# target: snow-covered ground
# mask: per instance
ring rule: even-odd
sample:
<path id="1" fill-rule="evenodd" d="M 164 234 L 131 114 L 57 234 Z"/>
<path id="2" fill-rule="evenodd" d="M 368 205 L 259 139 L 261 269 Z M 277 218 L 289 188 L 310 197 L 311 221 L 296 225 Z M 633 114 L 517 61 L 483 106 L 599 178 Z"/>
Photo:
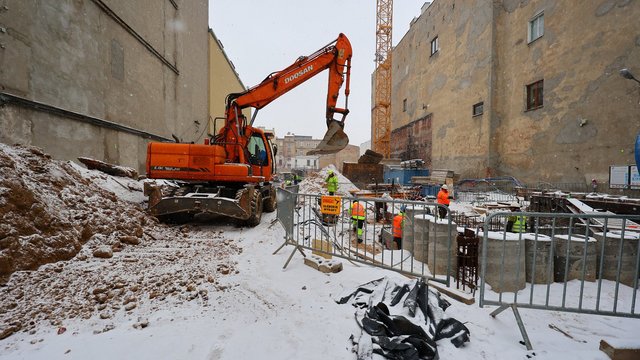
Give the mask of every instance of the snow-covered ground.
<path id="1" fill-rule="evenodd" d="M 140 305 L 131 311 L 115 310 L 113 318 L 101 319 L 97 313 L 89 319 L 68 320 L 56 325 L 43 323 L 33 333 L 19 332 L 0 342 L 0 358 L 13 359 L 112 359 L 117 358 L 154 359 L 354 359 L 349 338 L 360 331 L 354 319 L 355 309 L 349 305 L 339 305 L 334 301 L 341 295 L 354 291 L 359 284 L 386 276 L 398 282 L 408 281 L 404 276 L 367 266 L 358 266 L 343 261 L 343 272 L 324 274 L 303 264 L 302 256 L 298 253 L 286 269 L 282 268 L 293 248 L 286 247 L 276 254 L 271 254 L 282 242 L 283 231 L 278 224 L 270 225 L 275 215 L 267 214 L 258 228 L 242 229 L 224 225 L 189 227 L 189 235 L 180 241 L 180 246 L 193 246 L 201 251 L 187 254 L 197 263 L 204 266 L 209 255 L 204 248 L 224 247 L 224 239 L 231 239 L 241 249 L 233 258 L 235 272 L 218 277 L 215 268 L 201 270 L 220 279 L 218 284 L 203 281 L 197 288 L 208 291 L 208 299 L 169 301 L 156 304 L 144 297 L 140 299 Z M 606 355 L 598 350 L 600 340 L 605 339 L 640 343 L 637 337 L 640 320 L 533 310 L 520 310 L 535 350 L 527 351 L 523 345 L 513 316 L 508 311 L 494 319 L 488 314 L 494 309 L 462 304 L 450 299 L 452 305 L 446 313 L 465 323 L 471 334 L 471 341 L 461 348 L 455 348 L 446 338 L 437 342 L 441 359 L 524 359 L 535 354 L 535 359 L 607 359 Z M 175 252 L 176 243 L 167 247 L 167 256 L 188 255 Z M 183 268 L 171 269 L 177 273 L 187 273 L 194 270 L 186 263 Z M 141 318 L 148 319 L 148 327 L 136 328 Z M 550 325 L 555 326 L 568 334 L 552 329 Z M 172 267 L 166 263 L 162 265 L 167 271 Z M 163 239 L 163 243 L 171 243 L 173 239 Z M 143 276 L 142 272 L 130 276 Z M 67 330 L 59 334 L 61 327 Z"/>
<path id="2" fill-rule="evenodd" d="M 35 270 L 16 271 L 0 288 L 0 333 L 16 322 L 21 322 L 10 335 L 0 341 L 0 359 L 356 359 L 350 337 L 362 333 L 355 319 L 356 308 L 348 304 L 338 305 L 336 299 L 355 290 L 359 285 L 384 277 L 399 283 L 412 281 L 402 275 L 370 266 L 342 261 L 342 272 L 326 274 L 305 265 L 301 254 L 296 252 L 287 268 L 282 269 L 294 247 L 288 246 L 272 254 L 283 243 L 284 231 L 272 213 L 263 215 L 262 223 L 254 228 L 240 228 L 224 222 L 170 226 L 147 224 L 138 245 L 127 244 L 109 258 L 94 258 L 89 250 L 109 241 L 113 247 L 119 243 L 108 235 L 91 237 L 73 259 L 44 265 Z M 640 320 L 526 309 L 520 311 L 534 349 L 529 352 L 524 346 L 514 317 L 509 309 L 495 318 L 489 315 L 496 307 L 479 308 L 478 304 L 466 305 L 444 296 L 452 304 L 444 313 L 464 323 L 470 331 L 470 342 L 457 349 L 447 338 L 437 341 L 440 359 L 561 359 L 566 360 L 609 359 L 598 348 L 601 340 L 640 347 L 638 332 Z M 114 178 L 92 171 L 81 170 L 81 176 L 116 194 L 120 201 L 140 201 L 140 188 L 128 180 Z"/>

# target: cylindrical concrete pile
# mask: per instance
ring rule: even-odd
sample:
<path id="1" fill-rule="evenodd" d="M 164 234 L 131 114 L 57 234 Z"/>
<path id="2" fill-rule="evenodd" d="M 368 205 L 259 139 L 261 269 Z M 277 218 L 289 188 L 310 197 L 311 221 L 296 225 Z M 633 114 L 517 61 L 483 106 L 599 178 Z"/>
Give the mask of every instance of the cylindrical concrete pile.
<path id="1" fill-rule="evenodd" d="M 524 241 L 520 234 L 490 231 L 487 233 L 486 256 L 480 255 L 487 260 L 483 263 L 484 269 L 485 282 L 491 286 L 493 291 L 498 292 L 515 292 L 525 288 L 526 283 L 525 252 L 526 254 Z M 479 231 L 478 235 L 483 242 L 484 233 Z"/>
<path id="2" fill-rule="evenodd" d="M 437 219 L 430 215 L 423 215 L 426 222 L 426 227 L 428 230 L 428 237 L 426 254 L 428 255 L 426 259 L 430 270 L 434 274 L 447 274 L 448 263 L 447 259 L 451 259 L 449 271 L 449 275 L 455 275 L 457 263 L 457 247 L 456 242 L 457 228 L 455 223 L 449 224 L 448 220 Z M 416 243 L 416 252 L 417 250 L 417 241 Z"/>
<path id="3" fill-rule="evenodd" d="M 596 239 L 592 237 L 588 237 L 578 234 L 572 234 L 570 238 L 569 235 L 555 235 L 554 264 L 554 279 L 557 283 L 575 279 L 582 280 L 584 271 L 584 281 L 596 281 L 597 260 Z"/>
<path id="4" fill-rule="evenodd" d="M 428 244 L 430 235 L 428 223 L 426 217 L 430 215 L 427 215 L 420 214 L 420 215 L 411 216 L 414 222 L 413 231 L 413 240 L 411 246 L 411 250 L 415 260 L 425 263 L 427 263 L 428 255 Z"/>
<path id="5" fill-rule="evenodd" d="M 553 282 L 554 278 L 554 262 L 551 256 L 552 242 L 551 237 L 541 234 L 528 233 L 523 235 L 523 239 L 525 240 L 526 260 L 526 278 L 527 282 L 539 284 L 545 284 Z"/>
<path id="6" fill-rule="evenodd" d="M 423 234 L 418 230 L 418 224 L 417 226 L 415 217 L 424 217 L 428 210 L 423 209 L 419 209 L 407 208 L 406 210 L 404 223 L 403 228 L 403 233 L 402 246 L 404 250 L 411 252 L 415 257 L 414 250 L 414 239 L 416 236 L 415 234 L 416 230 L 419 234 Z"/>
<path id="7" fill-rule="evenodd" d="M 621 231 L 610 231 L 605 234 L 601 232 L 593 234 L 597 242 L 596 251 L 600 259 L 598 265 L 599 277 L 603 279 L 611 280 L 615 281 L 618 275 L 618 269 L 620 266 L 619 281 L 627 286 L 633 286 L 635 279 L 639 278 L 637 272 L 638 266 L 637 262 L 638 256 L 638 243 L 640 240 L 640 234 L 626 231 L 623 238 Z"/>

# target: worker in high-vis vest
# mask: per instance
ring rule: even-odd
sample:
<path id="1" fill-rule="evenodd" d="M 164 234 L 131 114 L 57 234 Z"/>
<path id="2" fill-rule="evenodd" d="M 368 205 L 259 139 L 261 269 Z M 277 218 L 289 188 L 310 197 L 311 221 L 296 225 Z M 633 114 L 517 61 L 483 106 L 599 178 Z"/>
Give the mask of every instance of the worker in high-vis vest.
<path id="1" fill-rule="evenodd" d="M 329 195 L 333 195 L 337 192 L 338 186 L 338 178 L 333 171 L 334 170 L 328 170 L 328 177 L 325 179 L 327 191 L 328 191 Z"/>
<path id="2" fill-rule="evenodd" d="M 360 204 L 358 200 L 353 200 L 351 207 L 351 216 L 353 228 L 357 233 L 357 242 L 362 243 L 363 228 L 365 217 L 365 207 L 361 204 Z"/>
<path id="3" fill-rule="evenodd" d="M 400 211 L 393 219 L 393 240 L 397 247 L 397 249 L 401 249 L 402 243 L 403 226 L 404 222 L 406 207 L 405 205 L 402 205 Z"/>
<path id="4" fill-rule="evenodd" d="M 526 232 L 527 224 L 527 219 L 526 217 L 522 215 L 517 215 L 512 227 L 512 232 L 517 233 L 522 233 Z"/>

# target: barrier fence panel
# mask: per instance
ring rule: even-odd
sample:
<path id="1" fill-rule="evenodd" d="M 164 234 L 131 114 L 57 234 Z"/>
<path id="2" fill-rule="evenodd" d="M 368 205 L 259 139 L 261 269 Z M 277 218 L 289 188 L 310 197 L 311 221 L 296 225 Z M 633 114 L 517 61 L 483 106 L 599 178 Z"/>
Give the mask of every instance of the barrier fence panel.
<path id="1" fill-rule="evenodd" d="M 410 201 L 394 199 L 327 196 L 312 194 L 298 194 L 279 188 L 277 192 L 278 209 L 277 218 L 285 229 L 286 241 L 281 248 L 286 245 L 293 245 L 297 250 L 306 249 L 325 256 L 332 256 L 387 269 L 413 276 L 418 276 L 440 282 L 448 285 L 456 270 L 456 247 L 455 242 L 457 231 L 450 212 L 447 207 L 434 203 Z M 397 224 L 394 234 L 394 219 Z"/>
<path id="2" fill-rule="evenodd" d="M 556 213 L 498 212 L 485 217 L 485 228 L 497 222 L 505 224 L 502 231 L 478 231 L 481 241 L 481 280 L 479 306 L 494 305 L 499 307 L 491 316 L 496 315 L 508 308 L 512 309 L 528 348 L 530 344 L 517 309 L 523 308 L 640 318 L 640 308 L 638 304 L 640 268 L 640 215 L 617 215 L 609 213 L 570 214 Z"/>

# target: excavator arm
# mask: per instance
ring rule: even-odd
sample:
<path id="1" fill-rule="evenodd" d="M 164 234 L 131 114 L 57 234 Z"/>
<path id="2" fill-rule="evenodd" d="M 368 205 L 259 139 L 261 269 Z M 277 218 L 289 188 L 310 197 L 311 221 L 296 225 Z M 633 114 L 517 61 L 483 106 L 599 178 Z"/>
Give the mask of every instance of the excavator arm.
<path id="1" fill-rule="evenodd" d="M 343 129 L 346 116 L 349 112 L 347 106 L 349 93 L 350 71 L 352 52 L 351 44 L 344 34 L 339 34 L 338 38 L 329 44 L 310 55 L 299 57 L 293 64 L 282 70 L 269 75 L 259 84 L 241 93 L 232 93 L 227 96 L 226 105 L 225 124 L 216 137 L 215 142 L 225 144 L 228 160 L 244 162 L 244 155 L 242 151 L 251 135 L 251 127 L 253 119 L 249 124 L 242 114 L 242 110 L 248 107 L 253 107 L 257 111 L 281 96 L 325 70 L 329 71 L 328 90 L 326 104 L 326 121 L 328 129 L 323 139 L 316 149 L 312 150 L 307 154 L 325 154 L 338 152 L 348 145 L 348 138 Z M 346 79 L 345 93 L 345 108 L 336 107 L 340 90 Z M 336 113 L 341 115 L 341 119 L 334 119 Z"/>

